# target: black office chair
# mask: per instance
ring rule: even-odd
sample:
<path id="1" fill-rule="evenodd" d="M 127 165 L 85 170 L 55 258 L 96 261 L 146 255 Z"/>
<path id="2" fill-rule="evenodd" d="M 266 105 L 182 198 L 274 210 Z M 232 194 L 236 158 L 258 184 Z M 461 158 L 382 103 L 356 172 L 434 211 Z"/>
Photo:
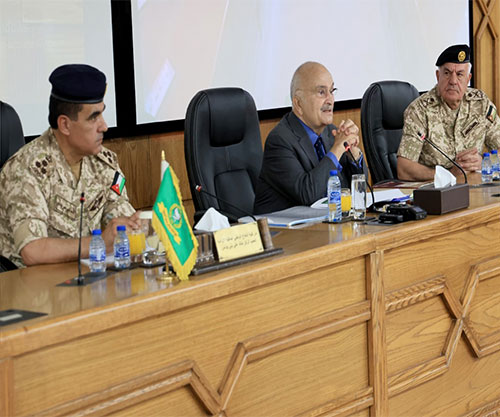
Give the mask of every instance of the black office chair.
<path id="1" fill-rule="evenodd" d="M 0 170 L 10 156 L 11 156 L 20 148 L 25 144 L 25 141 L 21 123 L 18 115 L 14 108 L 8 104 L 0 101 Z"/>
<path id="2" fill-rule="evenodd" d="M 233 222 L 253 211 L 256 184 L 261 168 L 263 152 L 258 117 L 254 101 L 249 93 L 239 88 L 215 88 L 200 91 L 192 99 L 187 110 L 185 122 L 185 158 L 190 187 L 196 211 L 195 222 L 199 219 L 208 208 L 212 207 L 224 214 Z M 220 198 L 219 200 L 195 189 L 198 184 L 203 190 Z"/>
<path id="3" fill-rule="evenodd" d="M 417 89 L 408 82 L 396 81 L 382 81 L 371 84 L 362 97 L 361 110 L 362 139 L 369 169 L 374 184 L 380 181 L 397 178 L 397 153 L 402 136 L 403 122 L 403 114 L 408 105 L 419 96 Z"/>

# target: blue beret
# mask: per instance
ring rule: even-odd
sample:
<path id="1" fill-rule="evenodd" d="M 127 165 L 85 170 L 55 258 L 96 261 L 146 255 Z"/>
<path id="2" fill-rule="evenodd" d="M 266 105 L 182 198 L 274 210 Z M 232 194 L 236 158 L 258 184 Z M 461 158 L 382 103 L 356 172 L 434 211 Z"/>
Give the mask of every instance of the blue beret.
<path id="1" fill-rule="evenodd" d="M 63 65 L 55 69 L 50 76 L 49 80 L 52 85 L 51 96 L 62 101 L 74 103 L 97 103 L 102 101 L 106 90 L 106 77 L 101 71 L 91 66 L 83 64 L 70 64 Z"/>
<path id="2" fill-rule="evenodd" d="M 440 67 L 442 65 L 446 63 L 470 63 L 470 49 L 468 45 L 463 44 L 461 45 L 453 45 L 445 49 L 439 56 L 436 62 L 436 66 Z"/>

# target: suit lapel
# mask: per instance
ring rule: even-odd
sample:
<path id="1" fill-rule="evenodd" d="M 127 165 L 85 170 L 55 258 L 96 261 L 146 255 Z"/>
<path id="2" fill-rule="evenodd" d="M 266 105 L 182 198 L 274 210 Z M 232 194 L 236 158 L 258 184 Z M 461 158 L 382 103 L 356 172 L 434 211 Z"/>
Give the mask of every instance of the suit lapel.
<path id="1" fill-rule="evenodd" d="M 288 118 L 290 126 L 293 132 L 297 139 L 297 142 L 300 148 L 301 148 L 314 167 L 319 164 L 318 157 L 314 148 L 309 138 L 307 133 L 297 117 L 293 112 L 290 112 Z"/>
<path id="2" fill-rule="evenodd" d="M 321 136 L 324 142 L 326 153 L 330 150 L 334 143 L 334 138 L 331 132 L 333 125 L 326 126 L 322 133 Z"/>

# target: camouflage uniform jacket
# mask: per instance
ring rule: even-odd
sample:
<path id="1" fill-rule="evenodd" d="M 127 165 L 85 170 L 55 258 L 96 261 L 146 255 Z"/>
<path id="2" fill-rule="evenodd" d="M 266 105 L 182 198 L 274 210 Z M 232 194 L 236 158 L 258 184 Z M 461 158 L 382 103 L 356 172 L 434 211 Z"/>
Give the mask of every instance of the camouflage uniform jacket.
<path id="1" fill-rule="evenodd" d="M 452 164 L 429 144 L 422 142 L 419 138 L 419 133 L 424 134 L 444 151 L 450 158 L 454 159 L 458 153 L 466 149 L 475 148 L 482 153 L 484 145 L 489 149 L 500 149 L 500 122 L 497 116 L 495 106 L 482 91 L 472 88 L 468 88 L 458 109 L 454 110 L 450 109 L 437 93 L 437 88 L 435 87 L 412 102 L 405 111 L 403 134 L 399 148 L 398 155 L 430 167 L 440 165 L 446 168 L 451 168 Z"/>
<path id="2" fill-rule="evenodd" d="M 20 254 L 21 249 L 30 242 L 43 237 L 60 238 L 77 238 L 79 233 L 80 205 L 81 192 L 85 193 L 82 229 L 83 236 L 90 235 L 93 229 L 104 228 L 113 217 L 132 215 L 135 211 L 129 202 L 125 188 L 120 196 L 111 189 L 116 171 L 121 173 L 116 155 L 104 147 L 98 155 L 84 157 L 81 163 L 80 179 L 77 181 L 59 146 L 52 130 L 50 128 L 38 138 L 24 146 L 6 162 L 0 173 L 0 253 L 19 266 L 24 266 Z"/>

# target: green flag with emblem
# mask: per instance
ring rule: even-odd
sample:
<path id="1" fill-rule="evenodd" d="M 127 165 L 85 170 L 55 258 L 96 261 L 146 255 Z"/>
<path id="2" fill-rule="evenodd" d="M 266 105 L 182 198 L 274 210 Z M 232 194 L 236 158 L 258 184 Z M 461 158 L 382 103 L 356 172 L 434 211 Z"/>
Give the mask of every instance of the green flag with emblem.
<path id="1" fill-rule="evenodd" d="M 197 240 L 194 235 L 191 228 L 184 208 L 182 202 L 178 179 L 175 174 L 170 165 L 167 164 L 153 208 L 152 225 L 155 231 L 159 237 L 165 248 L 167 257 L 171 263 L 176 274 L 182 280 L 187 280 L 190 273 L 195 263 L 197 255 Z"/>

